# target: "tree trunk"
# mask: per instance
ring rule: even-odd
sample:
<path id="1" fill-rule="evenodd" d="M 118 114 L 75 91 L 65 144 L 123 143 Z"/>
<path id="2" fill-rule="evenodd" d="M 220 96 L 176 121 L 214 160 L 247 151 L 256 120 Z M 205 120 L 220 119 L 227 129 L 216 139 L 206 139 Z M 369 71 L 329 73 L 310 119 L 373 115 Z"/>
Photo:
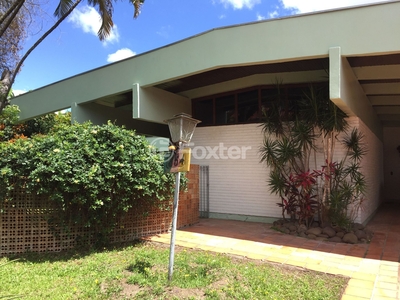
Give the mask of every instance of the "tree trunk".
<path id="1" fill-rule="evenodd" d="M 327 212 L 329 208 L 329 199 L 331 191 L 331 172 L 330 168 L 333 158 L 333 152 L 334 142 L 333 140 L 334 136 L 334 132 L 332 131 L 323 136 L 324 153 L 326 166 L 325 168 L 323 180 L 323 189 L 321 218 L 321 222 L 325 222 Z"/>
<path id="2" fill-rule="evenodd" d="M 8 73 L 6 77 L 8 77 L 7 80 L 3 80 L 3 75 L 2 77 L 0 91 L 0 114 L 9 103 L 7 98 L 15 79 L 23 64 L 26 59 L 35 48 L 51 33 L 66 19 L 81 1 L 82 0 L 77 0 L 64 15 L 58 19 L 58 21 L 38 39 L 32 47 L 28 49 L 28 50 L 23 56 L 17 65 L 13 72 L 7 71 Z"/>
<path id="3" fill-rule="evenodd" d="M 14 2 L 12 6 L 6 11 L 4 15 L 0 16 L 0 37 L 2 37 L 2 36 L 16 16 L 21 8 L 25 2 L 25 0 L 19 0 L 15 2 Z M 2 23 L 6 22 L 6 24 L 4 24 Z"/>
<path id="4" fill-rule="evenodd" d="M 4 70 L 4 71 L 1 77 L 0 84 L 0 113 L 2 112 L 5 107 L 9 104 L 8 97 L 7 97 L 9 92 L 11 88 L 11 72 L 8 70 Z"/>

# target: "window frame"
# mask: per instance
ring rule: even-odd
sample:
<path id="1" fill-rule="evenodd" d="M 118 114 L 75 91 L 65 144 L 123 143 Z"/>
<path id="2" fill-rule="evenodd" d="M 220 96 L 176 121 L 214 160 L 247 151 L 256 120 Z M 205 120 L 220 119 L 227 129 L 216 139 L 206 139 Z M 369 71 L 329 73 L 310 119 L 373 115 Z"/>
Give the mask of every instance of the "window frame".
<path id="1" fill-rule="evenodd" d="M 290 84 L 280 85 L 278 88 L 277 85 L 261 85 L 244 88 L 222 93 L 215 94 L 207 96 L 192 99 L 192 116 L 197 119 L 201 120 L 202 116 L 196 113 L 196 105 L 200 102 L 212 100 L 212 118 L 212 124 L 199 123 L 198 127 L 217 126 L 222 126 L 243 124 L 260 123 L 262 122 L 262 118 L 261 114 L 263 106 L 263 101 L 262 97 L 263 93 L 263 90 L 276 90 L 279 88 L 284 96 L 289 108 L 289 92 L 288 94 L 290 88 L 310 88 L 311 85 L 316 87 L 326 85 L 330 83 L 327 81 L 322 81 L 318 82 Z M 257 110 L 258 117 L 249 121 L 239 122 L 238 113 L 238 95 L 247 92 L 255 91 L 258 90 L 258 112 Z M 228 97 L 234 95 L 234 122 L 232 123 L 217 124 L 217 108 L 216 103 L 218 98 Z"/>

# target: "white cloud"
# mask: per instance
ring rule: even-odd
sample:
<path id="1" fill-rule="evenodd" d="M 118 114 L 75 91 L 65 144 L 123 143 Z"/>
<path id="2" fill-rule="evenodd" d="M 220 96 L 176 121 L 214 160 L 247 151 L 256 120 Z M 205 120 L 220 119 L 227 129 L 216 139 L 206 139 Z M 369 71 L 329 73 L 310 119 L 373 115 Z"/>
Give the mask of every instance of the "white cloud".
<path id="1" fill-rule="evenodd" d="M 67 108 L 69 109 L 66 109 L 59 111 L 56 112 L 54 113 L 58 115 L 59 114 L 64 114 L 70 112 L 71 112 L 71 108 Z"/>
<path id="2" fill-rule="evenodd" d="M 318 11 L 331 9 L 352 6 L 375 3 L 384 2 L 387 0 L 280 0 L 284 8 L 297 10 L 300 13 L 304 13 Z"/>
<path id="3" fill-rule="evenodd" d="M 269 13 L 268 16 L 270 19 L 276 18 L 279 14 L 277 10 L 274 11 Z"/>
<path id="4" fill-rule="evenodd" d="M 119 50 L 118 50 L 114 53 L 108 55 L 107 60 L 108 63 L 114 62 L 127 58 L 128 58 L 133 56 L 137 54 L 131 50 L 127 48 L 123 48 Z"/>
<path id="5" fill-rule="evenodd" d="M 260 15 L 262 14 L 257 13 L 257 21 L 260 21 L 265 19 L 265 16 Z"/>
<path id="6" fill-rule="evenodd" d="M 84 7 L 77 9 L 73 11 L 67 21 L 73 23 L 77 27 L 81 28 L 85 32 L 97 36 L 99 30 L 101 26 L 101 18 L 99 13 L 92 7 L 88 6 L 84 6 Z M 116 27 L 115 23 L 110 33 L 110 34 L 104 42 L 105 44 L 110 43 L 114 43 L 119 41 L 119 35 L 117 25 Z"/>
<path id="7" fill-rule="evenodd" d="M 15 90 L 13 89 L 12 91 L 15 97 L 16 96 L 23 94 L 27 92 L 26 90 Z"/>
<path id="8" fill-rule="evenodd" d="M 220 2 L 226 6 L 232 5 L 231 6 L 235 9 L 241 9 L 245 8 L 252 9 L 254 5 L 260 4 L 261 2 L 261 0 L 220 0 Z"/>

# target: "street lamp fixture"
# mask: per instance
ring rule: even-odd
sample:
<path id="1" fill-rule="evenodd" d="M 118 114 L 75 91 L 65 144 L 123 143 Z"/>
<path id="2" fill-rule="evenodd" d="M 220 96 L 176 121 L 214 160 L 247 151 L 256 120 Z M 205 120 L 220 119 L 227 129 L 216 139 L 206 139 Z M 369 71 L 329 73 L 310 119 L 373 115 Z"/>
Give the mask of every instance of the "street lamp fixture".
<path id="1" fill-rule="evenodd" d="M 201 121 L 194 119 L 189 115 L 184 113 L 181 113 L 174 116 L 170 119 L 163 121 L 168 124 L 171 136 L 172 143 L 189 143 L 191 139 L 197 124 L 201 122 Z"/>
<path id="2" fill-rule="evenodd" d="M 188 144 L 192 138 L 196 125 L 202 121 L 191 118 L 188 114 L 181 113 L 174 116 L 170 119 L 164 121 L 169 127 L 172 142 L 178 147 L 176 154 L 178 155 L 181 148 L 182 144 Z M 175 239 L 176 228 L 177 224 L 177 218 L 179 197 L 180 181 L 180 171 L 176 172 L 175 185 L 173 208 L 173 214 L 171 234 L 170 251 L 169 262 L 168 277 L 168 281 L 172 280 L 174 261 Z"/>

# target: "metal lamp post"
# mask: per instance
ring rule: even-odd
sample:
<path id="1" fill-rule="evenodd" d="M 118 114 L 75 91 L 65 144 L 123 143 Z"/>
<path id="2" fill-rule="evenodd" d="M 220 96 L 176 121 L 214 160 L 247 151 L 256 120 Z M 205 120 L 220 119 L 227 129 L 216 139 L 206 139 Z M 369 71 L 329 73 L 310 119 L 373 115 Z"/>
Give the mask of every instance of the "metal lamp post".
<path id="1" fill-rule="evenodd" d="M 186 144 L 190 142 L 196 126 L 202 121 L 191 118 L 191 116 L 183 113 L 174 116 L 170 119 L 163 121 L 168 124 L 171 136 L 171 139 L 173 143 L 178 145 L 178 150 L 181 149 L 182 144 Z M 168 277 L 168 281 L 171 281 L 172 279 L 174 260 L 175 238 L 176 229 L 177 223 L 178 203 L 179 199 L 180 179 L 180 171 L 176 172 L 175 185 L 174 197 L 173 208 L 173 214 L 171 234 L 169 264 Z"/>

